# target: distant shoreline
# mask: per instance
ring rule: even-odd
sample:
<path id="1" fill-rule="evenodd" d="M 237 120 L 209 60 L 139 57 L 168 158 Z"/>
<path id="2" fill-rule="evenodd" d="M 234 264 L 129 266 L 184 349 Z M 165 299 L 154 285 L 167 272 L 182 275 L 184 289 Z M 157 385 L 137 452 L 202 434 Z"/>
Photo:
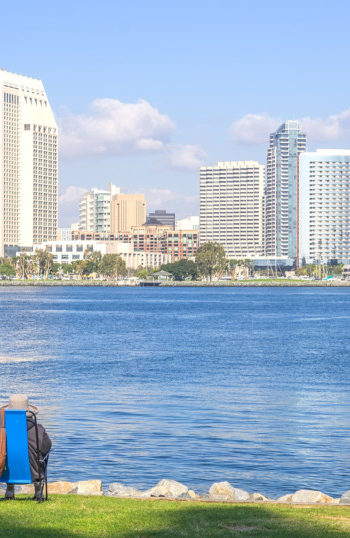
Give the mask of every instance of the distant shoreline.
<path id="1" fill-rule="evenodd" d="M 350 281 L 328 281 L 298 280 L 260 279 L 254 280 L 223 281 L 208 283 L 209 282 L 175 281 L 161 282 L 160 287 L 213 287 L 350 287 Z M 67 281 L 57 280 L 1 280 L 0 287 L 15 287 L 20 286 L 29 287 L 98 287 L 140 287 L 137 285 L 130 285 L 119 282 L 109 281 L 65 280 Z"/>

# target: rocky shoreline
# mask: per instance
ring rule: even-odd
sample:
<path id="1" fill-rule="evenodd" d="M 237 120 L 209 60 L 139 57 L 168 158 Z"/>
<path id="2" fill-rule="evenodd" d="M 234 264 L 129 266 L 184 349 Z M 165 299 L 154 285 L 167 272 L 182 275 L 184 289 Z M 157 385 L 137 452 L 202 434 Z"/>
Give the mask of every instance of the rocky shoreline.
<path id="1" fill-rule="evenodd" d="M 74 482 L 62 481 L 49 483 L 48 488 L 50 494 L 87 495 L 93 495 L 120 498 L 186 500 L 218 502 L 243 502 L 256 503 L 261 502 L 297 504 L 305 504 L 350 505 L 350 490 L 345 491 L 340 497 L 334 498 L 320 491 L 302 489 L 292 493 L 284 495 L 275 499 L 270 498 L 258 492 L 250 493 L 242 489 L 234 487 L 227 481 L 212 484 L 207 494 L 198 494 L 183 484 L 174 480 L 162 479 L 153 487 L 145 491 L 141 491 L 135 488 L 116 482 L 110 484 L 105 492 L 103 492 L 102 481 L 95 479 L 86 481 Z M 20 486 L 19 493 L 32 494 L 34 490 L 32 485 Z"/>

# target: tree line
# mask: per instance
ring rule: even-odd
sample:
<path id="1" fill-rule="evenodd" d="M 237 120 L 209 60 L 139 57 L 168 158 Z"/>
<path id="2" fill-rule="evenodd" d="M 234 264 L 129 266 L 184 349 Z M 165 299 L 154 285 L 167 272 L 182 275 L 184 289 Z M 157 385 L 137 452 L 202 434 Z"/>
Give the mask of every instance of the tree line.
<path id="1" fill-rule="evenodd" d="M 77 275 L 81 278 L 85 278 L 94 273 L 98 276 L 110 279 L 114 279 L 123 276 L 127 273 L 125 262 L 119 254 L 106 254 L 102 255 L 99 251 L 92 251 L 87 249 L 84 253 L 83 259 L 74 261 L 70 263 L 58 263 L 54 262 L 54 255 L 50 252 L 45 250 L 37 249 L 34 254 L 30 255 L 24 253 L 20 256 L 11 258 L 4 258 L 0 259 L 0 277 L 5 278 L 32 279 L 39 278 L 48 279 L 49 275 L 61 277 Z"/>

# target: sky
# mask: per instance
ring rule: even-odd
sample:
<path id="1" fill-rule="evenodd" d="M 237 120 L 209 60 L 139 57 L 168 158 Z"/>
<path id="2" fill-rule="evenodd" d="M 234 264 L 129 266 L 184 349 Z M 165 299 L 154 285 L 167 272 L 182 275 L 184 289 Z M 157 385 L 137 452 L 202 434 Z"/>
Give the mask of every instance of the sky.
<path id="1" fill-rule="evenodd" d="M 161 209 L 175 211 L 178 218 L 198 214 L 198 187 L 199 167 L 225 160 L 257 160 L 265 164 L 268 135 L 286 119 L 298 119 L 307 135 L 309 148 L 350 148 L 350 58 L 349 28 L 350 2 L 341 0 L 283 2 L 272 0 L 177 0 L 173 2 L 161 0 L 59 0 L 30 2 L 19 0 L 15 3 L 1 2 L 2 29 L 0 35 L 0 68 L 42 79 L 59 126 L 59 224 L 65 227 L 78 220 L 78 202 L 84 192 L 92 187 L 107 188 L 109 181 L 121 187 L 122 192 L 145 192 L 148 210 Z"/>

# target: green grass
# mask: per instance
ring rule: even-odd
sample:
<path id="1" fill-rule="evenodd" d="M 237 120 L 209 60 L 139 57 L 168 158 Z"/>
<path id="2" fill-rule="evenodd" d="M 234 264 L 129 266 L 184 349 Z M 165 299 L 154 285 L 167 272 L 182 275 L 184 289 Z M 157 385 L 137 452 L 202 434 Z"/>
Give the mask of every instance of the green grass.
<path id="1" fill-rule="evenodd" d="M 233 504 L 181 501 L 117 499 L 102 497 L 60 496 L 52 495 L 49 501 L 42 504 L 27 500 L 22 497 L 15 501 L 0 501 L 0 537 L 121 537 L 125 538 L 184 537 L 233 537 L 318 538 L 331 537 L 348 538 L 350 534 L 350 507 L 340 506 L 296 506 L 272 504 Z"/>

